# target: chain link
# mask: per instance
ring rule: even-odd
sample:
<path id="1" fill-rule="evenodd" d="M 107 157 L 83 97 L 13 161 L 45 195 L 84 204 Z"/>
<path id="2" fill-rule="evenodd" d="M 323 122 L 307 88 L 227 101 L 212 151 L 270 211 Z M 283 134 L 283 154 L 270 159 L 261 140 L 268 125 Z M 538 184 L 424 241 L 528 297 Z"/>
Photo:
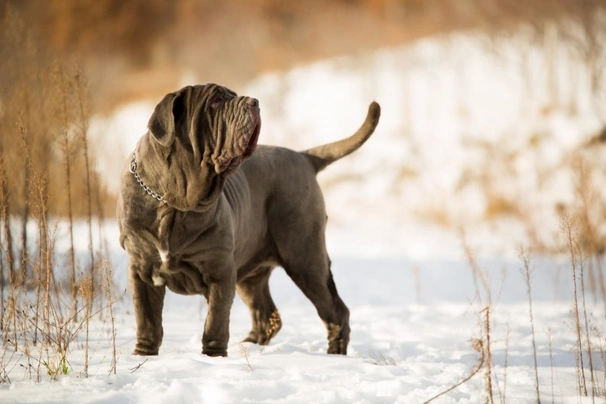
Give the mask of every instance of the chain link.
<path id="1" fill-rule="evenodd" d="M 141 187 L 151 196 L 155 199 L 165 204 L 167 203 L 162 196 L 155 192 L 145 184 L 139 175 L 137 171 L 137 162 L 135 153 L 133 153 L 131 161 L 129 167 L 129 172 L 133 174 L 136 180 Z"/>

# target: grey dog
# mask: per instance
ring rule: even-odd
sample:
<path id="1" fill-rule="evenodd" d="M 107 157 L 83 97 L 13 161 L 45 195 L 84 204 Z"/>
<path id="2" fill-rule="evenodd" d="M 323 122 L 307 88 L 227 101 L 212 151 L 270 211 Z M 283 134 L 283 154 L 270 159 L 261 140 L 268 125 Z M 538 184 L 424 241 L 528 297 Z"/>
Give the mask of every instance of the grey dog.
<path id="1" fill-rule="evenodd" d="M 356 150 L 370 137 L 379 121 L 381 107 L 375 102 L 370 104 L 366 119 L 357 132 L 348 138 L 301 152 L 279 147 L 257 146 L 260 127 L 260 104 L 255 98 L 239 96 L 227 88 L 213 84 L 186 87 L 166 95 L 156 107 L 148 123 L 148 131 L 139 141 L 122 175 L 117 210 L 121 245 L 129 255 L 128 279 L 135 310 L 137 332 L 134 355 L 157 355 L 163 338 L 162 313 L 166 289 L 185 295 L 202 294 L 209 304 L 202 340 L 202 353 L 212 356 L 226 356 L 229 337 L 229 316 L 236 290 L 251 311 L 252 329 L 244 341 L 267 345 L 281 328 L 281 319 L 270 294 L 268 281 L 274 267 L 280 266 L 314 305 L 328 332 L 328 353 L 346 354 L 350 336 L 349 311 L 337 293 L 325 244 L 326 213 L 322 194 L 315 175 L 328 165 Z"/>

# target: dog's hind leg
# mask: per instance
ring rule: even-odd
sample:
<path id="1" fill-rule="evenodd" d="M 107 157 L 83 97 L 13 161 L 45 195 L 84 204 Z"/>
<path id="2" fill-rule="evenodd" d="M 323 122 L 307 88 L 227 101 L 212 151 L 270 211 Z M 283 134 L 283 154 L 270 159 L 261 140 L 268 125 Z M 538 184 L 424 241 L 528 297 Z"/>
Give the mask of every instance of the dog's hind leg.
<path id="1" fill-rule="evenodd" d="M 270 294 L 268 281 L 273 268 L 270 266 L 264 266 L 252 272 L 254 274 L 246 278 L 238 283 L 237 288 L 238 293 L 250 310 L 252 322 L 252 328 L 248 336 L 242 342 L 251 342 L 266 346 L 272 338 L 277 334 L 282 325 L 279 313 L 272 299 Z"/>
<path id="2" fill-rule="evenodd" d="M 328 332 L 328 353 L 346 355 L 350 336 L 349 315 L 349 310 L 338 294 L 330 268 L 330 261 L 323 245 L 323 241 L 320 236 L 314 243 L 322 243 L 317 249 L 307 250 L 321 253 L 297 255 L 296 259 L 292 257 L 284 263 L 284 270 L 314 305 Z"/>

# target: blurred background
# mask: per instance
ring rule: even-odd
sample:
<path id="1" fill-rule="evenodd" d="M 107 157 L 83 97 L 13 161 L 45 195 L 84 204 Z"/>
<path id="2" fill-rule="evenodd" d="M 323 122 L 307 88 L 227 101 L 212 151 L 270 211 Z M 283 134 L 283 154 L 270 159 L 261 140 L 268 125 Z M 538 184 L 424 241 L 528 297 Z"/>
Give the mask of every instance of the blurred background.
<path id="1" fill-rule="evenodd" d="M 363 119 L 368 103 L 374 98 L 383 105 L 383 118 L 376 135 L 360 152 L 320 177 L 330 206 L 337 210 L 332 217 L 335 229 L 365 212 L 369 229 L 378 229 L 383 236 L 369 246 L 373 252 L 433 253 L 414 230 L 421 221 L 430 235 L 447 228 L 456 240 L 471 229 L 480 240 L 502 228 L 515 228 L 515 243 L 526 243 L 541 251 L 557 251 L 553 236 L 559 232 L 558 217 L 576 213 L 593 250 L 603 251 L 602 222 L 606 217 L 601 191 L 605 173 L 602 161 L 605 112 L 605 66 L 606 4 L 599 0 L 350 0 L 319 1 L 259 0 L 174 0 L 94 0 L 3 0 L 0 4 L 0 196 L 3 218 L 21 217 L 24 230 L 28 221 L 46 217 L 113 218 L 119 171 L 138 137 L 143 134 L 151 108 L 165 94 L 187 84 L 215 82 L 261 99 L 263 122 L 262 141 L 300 149 L 340 138 L 354 131 Z"/>

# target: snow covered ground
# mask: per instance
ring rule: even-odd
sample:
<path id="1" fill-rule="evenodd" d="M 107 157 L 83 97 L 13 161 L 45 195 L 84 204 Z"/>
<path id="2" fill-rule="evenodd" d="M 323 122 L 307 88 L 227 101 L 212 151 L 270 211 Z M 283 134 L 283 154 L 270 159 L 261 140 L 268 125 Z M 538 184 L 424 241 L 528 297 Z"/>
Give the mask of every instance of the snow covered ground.
<path id="1" fill-rule="evenodd" d="M 108 322 L 93 321 L 91 360 L 88 379 L 82 375 L 84 354 L 81 341 L 69 353 L 72 372 L 55 382 L 45 379 L 40 383 L 21 378 L 26 371 L 12 373 L 10 384 L 0 384 L 0 402 L 12 403 L 337 403 L 421 403 L 449 388 L 468 375 L 479 364 L 480 354 L 473 347 L 473 341 L 482 338 L 486 294 L 475 290 L 472 270 L 463 261 L 435 260 L 422 261 L 334 257 L 333 271 L 340 293 L 351 309 L 352 338 L 348 357 L 327 355 L 325 330 L 312 306 L 279 268 L 272 277 L 271 289 L 285 324 L 270 346 L 264 347 L 238 343 L 248 332 L 250 323 L 247 310 L 238 299 L 232 311 L 229 358 L 212 358 L 201 355 L 201 333 L 206 307 L 202 299 L 169 294 L 164 313 L 165 338 L 159 357 L 146 358 L 129 355 L 134 345 L 135 326 L 129 300 L 120 305 L 116 322 L 118 356 L 117 375 L 109 375 L 111 352 Z M 493 394 L 498 399 L 505 397 L 508 403 L 536 403 L 531 327 L 521 262 L 499 259 L 478 263 L 491 281 L 494 305 L 491 312 Z M 541 398 L 545 402 L 584 403 L 577 390 L 574 354 L 575 341 L 570 274 L 565 263 L 541 260 L 532 263 L 533 273 L 532 294 Z M 485 369 L 468 382 L 434 401 L 440 403 L 483 403 L 486 396 Z M 599 305 L 588 301 L 588 309 L 596 325 L 603 325 L 604 311 Z M 118 278 L 124 278 L 125 258 L 119 252 L 114 260 Z M 597 368 L 603 369 L 603 358 L 595 356 Z M 599 387 L 604 388 L 603 372 L 599 370 Z M 603 339 L 593 349 L 605 349 Z"/>
<path id="2" fill-rule="evenodd" d="M 473 342 L 483 338 L 488 292 L 465 256 L 462 244 L 465 239 L 477 260 L 479 271 L 489 282 L 491 305 L 492 392 L 500 403 L 536 403 L 532 332 L 522 260 L 516 256 L 520 245 L 528 243 L 528 225 L 509 217 L 486 221 L 487 185 L 481 181 L 464 182 L 486 172 L 490 190 L 519 202 L 539 224 L 540 237 L 563 244 L 553 206 L 575 199 L 565 157 L 601 129 L 583 65 L 565 51 L 556 51 L 555 90 L 546 72 L 545 52 L 517 38 L 504 40 L 488 50 L 483 39 L 473 35 L 454 35 L 354 58 L 340 58 L 301 67 L 285 74 L 267 74 L 237 92 L 260 98 L 263 123 L 261 142 L 303 149 L 343 137 L 353 132 L 363 120 L 368 103 L 374 99 L 382 105 L 382 118 L 376 133 L 360 151 L 328 168 L 320 177 L 325 190 L 329 218 L 328 239 L 335 280 L 341 296 L 351 310 L 352 337 L 347 358 L 326 355 L 326 334 L 315 310 L 279 268 L 272 275 L 271 289 L 285 324 L 276 338 L 265 348 L 238 342 L 249 332 L 249 314 L 239 299 L 232 310 L 229 358 L 210 358 L 201 355 L 201 333 L 206 307 L 202 299 L 168 294 L 164 315 L 165 339 L 158 357 L 145 358 L 129 355 L 134 345 L 134 317 L 127 294 L 117 308 L 117 375 L 109 375 L 111 352 L 108 321 L 93 322 L 90 377 L 83 376 L 84 357 L 81 339 L 69 353 L 72 372 L 56 381 L 32 382 L 16 363 L 10 383 L 0 384 L 0 403 L 423 403 L 467 377 L 481 360 Z M 602 403 L 606 400 L 580 397 L 575 366 L 575 332 L 572 275 L 567 257 L 531 257 L 533 312 L 539 386 L 542 402 L 569 403 Z M 115 190 L 120 169 L 142 132 L 157 99 L 126 106 L 110 117 L 95 119 L 91 129 L 101 152 L 98 166 Z M 587 294 L 587 312 L 594 334 L 594 366 L 598 371 L 596 384 L 604 392 L 605 311 L 600 301 Z M 433 401 L 439 403 L 483 403 L 486 397 L 485 367 L 469 381 Z M 118 247 L 116 226 L 109 223 L 106 232 L 117 284 L 125 288 L 126 256 Z M 509 151 L 513 162 L 499 171 L 502 156 L 489 151 Z"/>

